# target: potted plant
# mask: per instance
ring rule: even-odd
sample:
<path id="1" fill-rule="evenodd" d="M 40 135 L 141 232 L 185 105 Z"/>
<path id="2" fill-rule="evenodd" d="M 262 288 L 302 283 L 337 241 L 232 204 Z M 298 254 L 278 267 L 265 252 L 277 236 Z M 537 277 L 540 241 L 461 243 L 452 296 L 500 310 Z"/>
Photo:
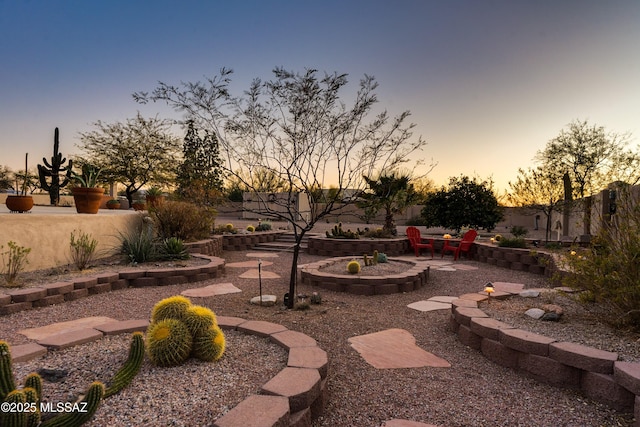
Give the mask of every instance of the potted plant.
<path id="1" fill-rule="evenodd" d="M 72 173 L 74 179 L 79 186 L 72 188 L 72 192 L 77 212 L 82 213 L 95 214 L 98 212 L 104 193 L 104 189 L 97 186 L 97 180 L 100 174 L 101 170 L 98 168 L 85 163 L 82 167 L 82 174 Z"/>
<path id="2" fill-rule="evenodd" d="M 120 209 L 121 203 L 118 199 L 111 199 L 106 202 L 107 209 L 116 210 L 116 209 Z"/>
<path id="3" fill-rule="evenodd" d="M 20 194 L 7 196 L 6 203 L 7 208 L 12 212 L 16 212 L 21 213 L 28 212 L 32 209 L 33 205 L 33 199 L 31 195 L 26 195 L 28 183 L 28 152 L 25 155 L 25 169 L 23 178 L 23 182 L 20 190 Z M 19 187 L 16 176 L 16 189 L 20 188 Z"/>
<path id="4" fill-rule="evenodd" d="M 146 209 L 146 202 L 139 199 L 135 199 L 137 200 L 133 200 L 132 205 L 131 207 L 136 211 L 141 211 Z"/>
<path id="5" fill-rule="evenodd" d="M 146 190 L 146 201 L 149 208 L 156 208 L 164 202 L 164 196 L 162 190 L 158 187 L 152 187 Z"/>

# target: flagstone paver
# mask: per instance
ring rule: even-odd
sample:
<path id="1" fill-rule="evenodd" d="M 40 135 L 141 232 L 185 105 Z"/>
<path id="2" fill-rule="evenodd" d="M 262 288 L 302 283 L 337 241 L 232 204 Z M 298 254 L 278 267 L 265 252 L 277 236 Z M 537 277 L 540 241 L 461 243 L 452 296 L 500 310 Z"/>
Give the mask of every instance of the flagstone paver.
<path id="1" fill-rule="evenodd" d="M 242 290 L 236 287 L 231 283 L 220 283 L 218 284 L 210 285 L 205 287 L 189 289 L 185 290 L 180 294 L 189 297 L 200 298 L 211 297 L 217 295 L 219 295 L 242 292 Z"/>
<path id="2" fill-rule="evenodd" d="M 449 362 L 430 353 L 417 346 L 415 339 L 408 331 L 401 329 L 390 329 L 379 332 L 350 338 L 347 340 L 351 345 L 369 364 L 378 369 L 409 368 L 430 366 L 428 367 L 450 367 Z"/>
<path id="3" fill-rule="evenodd" d="M 465 264 L 460 264 L 456 263 L 455 266 L 456 270 L 467 271 L 471 271 L 478 270 L 478 267 Z"/>
<path id="4" fill-rule="evenodd" d="M 433 301 L 452 304 L 451 303 L 460 298 L 457 296 L 435 296 L 430 298 L 426 301 Z"/>
<path id="5" fill-rule="evenodd" d="M 443 266 L 436 269 L 439 271 L 447 271 L 452 272 L 456 271 L 456 268 L 452 266 L 447 266 Z"/>
<path id="6" fill-rule="evenodd" d="M 267 271 L 263 271 L 260 273 L 258 269 L 252 269 L 247 271 L 239 276 L 241 278 L 253 279 L 257 279 L 260 277 L 263 279 L 277 279 L 281 277 L 281 276 L 275 273 Z"/>
<path id="7" fill-rule="evenodd" d="M 269 252 L 259 252 L 255 253 L 251 252 L 246 254 L 247 257 L 262 258 L 278 258 L 279 256 L 278 254 Z"/>
<path id="8" fill-rule="evenodd" d="M 420 422 L 398 419 L 393 419 L 387 421 L 383 423 L 381 427 L 439 427 L 432 424 L 427 424 Z"/>
<path id="9" fill-rule="evenodd" d="M 248 261 L 240 262 L 229 263 L 225 264 L 225 267 L 236 268 L 258 268 L 259 264 L 260 261 L 256 260 L 252 260 Z M 262 265 L 262 267 L 273 265 L 273 262 L 269 261 L 261 261 Z"/>
<path id="10" fill-rule="evenodd" d="M 93 328 L 82 328 L 60 333 L 46 337 L 37 341 L 38 344 L 55 350 L 59 350 L 78 345 L 98 340 L 103 337 L 103 333 Z"/>
<path id="11" fill-rule="evenodd" d="M 494 289 L 497 291 L 508 292 L 514 294 L 520 293 L 520 292 L 524 290 L 525 285 L 524 284 L 505 282 L 493 282 Z"/>
<path id="12" fill-rule="evenodd" d="M 423 301 L 425 300 L 416 302 L 407 305 L 407 307 L 420 311 L 425 312 L 437 310 L 441 310 L 445 309 L 450 310 L 451 308 L 451 303 L 446 303 L 435 301 Z"/>
<path id="13" fill-rule="evenodd" d="M 36 328 L 32 328 L 20 330 L 18 332 L 30 339 L 38 341 L 57 334 L 69 332 L 76 330 L 88 328 L 116 321 L 116 319 L 102 316 L 96 316 L 92 317 L 82 318 L 70 321 L 54 323 L 46 326 Z"/>

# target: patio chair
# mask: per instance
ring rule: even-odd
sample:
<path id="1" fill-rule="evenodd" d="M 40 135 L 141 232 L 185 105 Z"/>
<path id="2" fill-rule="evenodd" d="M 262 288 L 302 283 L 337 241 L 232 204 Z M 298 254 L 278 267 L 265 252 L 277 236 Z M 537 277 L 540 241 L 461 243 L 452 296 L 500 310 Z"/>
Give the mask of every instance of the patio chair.
<path id="1" fill-rule="evenodd" d="M 467 258 L 470 249 L 474 241 L 477 236 L 477 231 L 472 229 L 465 233 L 461 241 L 455 246 L 451 245 L 449 240 L 445 240 L 445 242 L 441 252 L 441 258 L 444 258 L 445 253 L 449 252 L 453 253 L 454 257 L 454 261 L 458 259 L 461 253 L 467 253 Z"/>
<path id="2" fill-rule="evenodd" d="M 420 256 L 420 249 L 426 249 L 430 250 L 432 260 L 434 255 L 434 239 L 428 239 L 428 243 L 423 242 L 421 237 L 420 232 L 415 226 L 411 226 L 407 228 L 406 233 L 409 240 L 411 246 L 414 250 L 416 257 Z"/>

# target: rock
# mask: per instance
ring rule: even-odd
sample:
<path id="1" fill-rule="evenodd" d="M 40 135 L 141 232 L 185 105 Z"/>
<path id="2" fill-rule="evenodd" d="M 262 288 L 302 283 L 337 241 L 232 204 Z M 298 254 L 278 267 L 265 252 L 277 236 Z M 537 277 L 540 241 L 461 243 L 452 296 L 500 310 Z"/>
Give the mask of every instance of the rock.
<path id="1" fill-rule="evenodd" d="M 540 294 L 540 292 L 539 291 L 531 290 L 525 290 L 517 294 L 521 297 L 528 298 L 535 298 L 539 296 Z"/>
<path id="2" fill-rule="evenodd" d="M 559 321 L 562 315 L 555 312 L 548 312 L 544 314 L 541 319 L 544 321 Z"/>
<path id="3" fill-rule="evenodd" d="M 51 369 L 43 367 L 37 370 L 37 373 L 41 376 L 43 380 L 50 382 L 59 382 L 64 380 L 68 374 L 68 370 L 56 369 Z"/>
<path id="4" fill-rule="evenodd" d="M 277 301 L 277 297 L 274 295 L 262 295 L 262 305 L 260 302 L 260 296 L 257 296 L 251 299 L 250 302 L 252 304 L 266 306 L 271 306 L 275 305 Z"/>
<path id="5" fill-rule="evenodd" d="M 525 316 L 526 315 L 536 320 L 541 318 L 545 315 L 545 311 L 541 309 L 537 308 L 531 308 L 525 312 Z"/>
<path id="6" fill-rule="evenodd" d="M 563 308 L 557 305 L 553 304 L 546 304 L 541 307 L 546 313 L 548 313 L 552 312 L 561 316 L 564 312 Z"/>

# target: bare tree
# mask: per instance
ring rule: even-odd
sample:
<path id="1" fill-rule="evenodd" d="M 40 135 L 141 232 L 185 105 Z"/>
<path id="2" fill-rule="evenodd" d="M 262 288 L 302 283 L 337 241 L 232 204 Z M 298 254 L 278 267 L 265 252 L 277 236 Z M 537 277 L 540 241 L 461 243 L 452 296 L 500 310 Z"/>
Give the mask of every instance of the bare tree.
<path id="1" fill-rule="evenodd" d="M 133 95 L 138 102 L 163 101 L 197 122 L 199 127 L 216 133 L 219 139 L 221 154 L 227 159 L 223 168 L 227 176 L 239 180 L 259 198 L 265 198 L 264 194 L 257 191 L 252 180 L 246 179 L 246 172 L 263 171 L 286 180 L 285 191 L 288 196 L 259 201 L 260 215 L 273 219 L 287 221 L 292 227 L 295 237 L 290 279 L 288 307 L 292 308 L 295 294 L 297 263 L 302 237 L 323 217 L 356 201 L 358 195 L 368 187 L 363 177 L 372 175 L 375 170 L 392 169 L 408 161 L 411 154 L 424 146 L 424 140 L 412 136 L 413 124 L 405 124 L 410 114 L 407 110 L 391 118 L 385 110 L 373 111 L 378 101 L 375 91 L 378 85 L 373 77 L 365 75 L 361 80 L 353 101 L 349 106 L 341 98 L 341 94 L 348 82 L 346 74 L 325 74 L 320 77 L 317 70 L 309 69 L 302 73 L 295 73 L 276 67 L 273 80 L 268 81 L 254 80 L 242 97 L 232 97 L 229 91 L 231 70 L 223 69 L 218 76 L 196 83 L 183 83 L 179 88 L 161 82 L 152 93 L 139 92 Z M 290 202 L 300 195 L 308 197 L 319 188 L 325 188 L 332 183 L 338 190 L 322 204 L 311 204 L 309 212 L 300 212 L 297 205 Z"/>

